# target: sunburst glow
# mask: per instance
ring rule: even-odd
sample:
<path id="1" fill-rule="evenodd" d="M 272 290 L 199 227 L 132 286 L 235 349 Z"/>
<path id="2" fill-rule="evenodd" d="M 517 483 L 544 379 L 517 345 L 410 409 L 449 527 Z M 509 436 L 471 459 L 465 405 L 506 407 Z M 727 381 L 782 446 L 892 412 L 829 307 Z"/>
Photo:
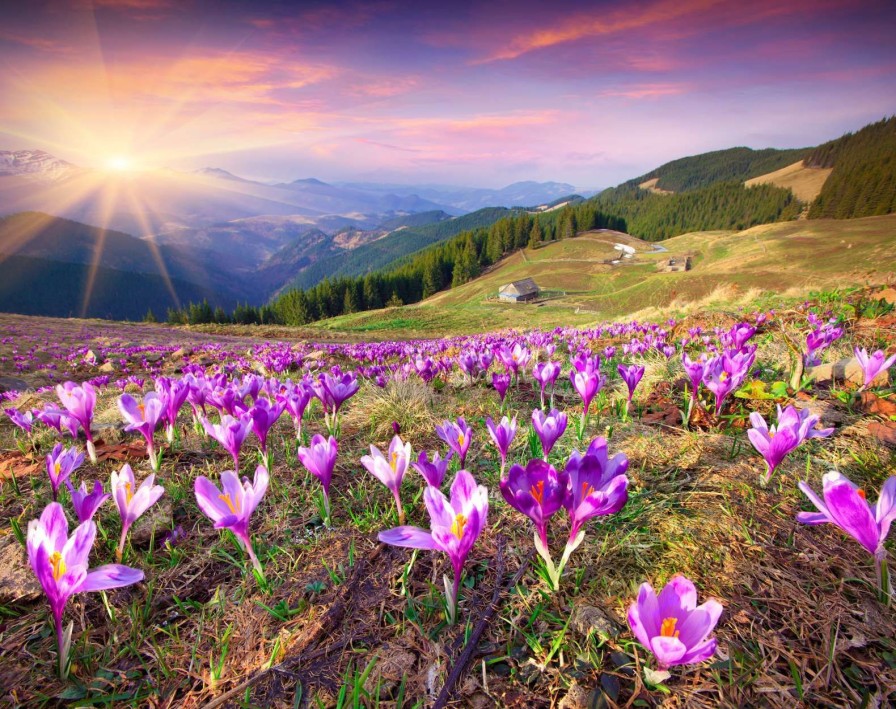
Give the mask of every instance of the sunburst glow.
<path id="1" fill-rule="evenodd" d="M 133 171 L 135 168 L 135 162 L 130 156 L 124 155 L 114 155 L 107 158 L 105 165 L 106 169 L 115 172 L 124 172 Z"/>

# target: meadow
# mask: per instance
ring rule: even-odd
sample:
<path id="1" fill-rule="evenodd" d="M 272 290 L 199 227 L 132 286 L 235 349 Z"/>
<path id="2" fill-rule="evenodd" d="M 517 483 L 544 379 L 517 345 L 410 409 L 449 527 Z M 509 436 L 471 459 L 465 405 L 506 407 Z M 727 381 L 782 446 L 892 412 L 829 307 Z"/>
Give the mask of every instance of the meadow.
<path id="1" fill-rule="evenodd" d="M 782 299 L 760 311 L 723 309 L 653 321 L 598 322 L 587 312 L 567 326 L 408 340 L 432 323 L 424 305 L 357 320 L 351 328 L 193 330 L 160 326 L 2 316 L 0 325 L 0 371 L 7 413 L 0 425 L 0 703 L 16 706 L 446 706 L 574 707 L 595 706 L 882 706 L 896 701 L 896 616 L 875 564 L 894 548 L 888 539 L 872 553 L 834 524 L 804 525 L 796 517 L 817 511 L 798 482 L 816 491 L 838 470 L 872 503 L 894 472 L 896 392 L 886 368 L 867 382 L 857 364 L 830 378 L 824 366 L 853 356 L 854 347 L 891 354 L 896 350 L 896 318 L 886 292 L 857 288 L 821 291 L 805 302 Z M 60 619 L 72 624 L 70 648 L 60 668 L 53 614 L 25 551 L 55 495 L 72 533 L 85 505 L 58 477 L 56 443 L 89 456 L 69 471 L 73 485 L 98 483 L 114 498 L 102 501 L 91 520 L 97 536 L 89 551 L 90 568 L 122 561 L 112 580 L 135 582 L 71 596 Z M 713 651 L 684 664 L 663 663 L 631 624 L 631 608 L 647 582 L 657 591 L 681 575 L 693 582 L 700 605 L 713 598 L 722 614 L 700 639 Z M 155 461 L 159 497 L 124 531 L 120 508 L 149 497 L 117 482 L 126 464 L 145 482 Z M 266 491 L 250 505 L 246 487 L 203 498 L 199 476 L 220 487 L 223 472 L 234 468 Z M 756 447 L 757 417 L 781 428 L 761 440 L 797 436 L 780 460 Z M 793 239 L 773 253 L 754 229 L 753 259 L 798 258 Z M 42 556 L 47 585 L 68 580 L 64 553 Z M 433 509 L 450 492 L 455 505 L 448 524 L 428 537 Z M 702 256 L 722 270 L 732 235 L 720 234 Z M 581 499 L 569 479 L 591 465 L 602 472 Z M 92 389 L 96 398 L 87 421 L 77 422 L 75 399 Z M 488 432 L 504 415 L 517 421 L 511 441 Z M 444 307 L 451 329 L 472 325 L 469 312 Z M 787 429 L 779 407 L 809 424 L 800 436 Z M 449 551 L 406 548 L 406 540 L 447 543 Z M 331 434 L 338 451 L 328 474 L 323 451 Z M 483 491 L 460 491 L 464 468 Z M 661 637 L 670 642 L 680 636 L 664 617 Z M 403 518 L 425 534 L 393 531 Z M 559 428 L 556 442 L 545 430 L 545 416 Z M 600 510 L 579 519 L 584 501 Z M 246 436 L 237 444 L 220 425 Z M 574 239 L 556 246 L 583 248 Z"/>

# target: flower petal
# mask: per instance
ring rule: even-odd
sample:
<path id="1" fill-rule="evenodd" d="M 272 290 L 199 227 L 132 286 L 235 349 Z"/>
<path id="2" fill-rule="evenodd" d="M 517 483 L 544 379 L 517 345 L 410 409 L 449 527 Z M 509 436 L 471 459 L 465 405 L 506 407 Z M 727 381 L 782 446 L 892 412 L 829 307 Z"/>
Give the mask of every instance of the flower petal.
<path id="1" fill-rule="evenodd" d="M 88 572 L 78 591 L 95 591 L 121 587 L 136 583 L 144 579 L 144 571 L 118 564 L 108 564 L 92 570 Z"/>
<path id="2" fill-rule="evenodd" d="M 410 548 L 422 549 L 439 550 L 440 548 L 430 532 L 417 527 L 409 526 L 402 526 L 392 529 L 383 531 L 378 534 L 379 541 L 391 545 Z"/>

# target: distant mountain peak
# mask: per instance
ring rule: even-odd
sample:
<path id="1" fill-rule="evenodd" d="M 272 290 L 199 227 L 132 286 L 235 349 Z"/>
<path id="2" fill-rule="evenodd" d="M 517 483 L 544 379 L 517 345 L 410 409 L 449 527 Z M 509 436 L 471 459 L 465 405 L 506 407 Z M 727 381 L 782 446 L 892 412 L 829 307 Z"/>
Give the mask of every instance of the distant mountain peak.
<path id="1" fill-rule="evenodd" d="M 297 185 L 307 185 L 326 186 L 330 186 L 329 184 L 318 179 L 314 178 L 303 178 L 292 181 L 290 184 Z"/>
<path id="2" fill-rule="evenodd" d="M 17 176 L 24 176 L 47 181 L 54 181 L 66 178 L 79 170 L 77 166 L 39 149 L 0 152 L 0 175 Z"/>
<path id="3" fill-rule="evenodd" d="M 224 169 L 215 167 L 204 167 L 194 171 L 194 174 L 221 179 L 233 180 L 243 182 L 249 182 L 249 181 L 230 172 Z"/>

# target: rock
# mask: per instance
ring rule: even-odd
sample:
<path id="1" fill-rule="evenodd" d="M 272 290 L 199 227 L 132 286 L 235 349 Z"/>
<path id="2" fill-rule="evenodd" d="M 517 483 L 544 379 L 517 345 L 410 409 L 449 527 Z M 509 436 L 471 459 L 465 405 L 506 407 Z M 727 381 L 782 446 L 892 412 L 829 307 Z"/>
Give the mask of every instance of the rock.
<path id="1" fill-rule="evenodd" d="M 317 350 L 304 356 L 305 360 L 317 361 L 326 357 L 326 353 L 322 350 Z"/>
<path id="2" fill-rule="evenodd" d="M 173 527 L 173 509 L 171 500 L 163 497 L 154 505 L 134 524 L 129 534 L 129 539 L 134 546 L 148 545 L 153 535 L 158 538 Z"/>
<path id="3" fill-rule="evenodd" d="M 94 350 L 90 349 L 85 353 L 84 357 L 84 361 L 91 365 L 96 365 L 99 361 L 99 357 Z"/>
<path id="4" fill-rule="evenodd" d="M 807 375 L 811 380 L 817 383 L 844 382 L 849 381 L 861 387 L 865 377 L 856 357 L 844 359 L 834 363 L 821 364 L 808 370 Z M 887 386 L 889 382 L 888 372 L 883 371 L 872 381 L 872 386 Z"/>
<path id="5" fill-rule="evenodd" d="M 98 369 L 99 372 L 104 373 L 112 373 L 115 371 L 115 367 L 112 361 L 107 361 L 101 365 Z"/>
<path id="6" fill-rule="evenodd" d="M 623 629 L 621 625 L 609 617 L 604 611 L 597 607 L 588 605 L 578 605 L 574 610 L 570 625 L 573 631 L 584 637 L 592 633 L 600 640 L 604 640 L 618 637 Z"/>
<path id="7" fill-rule="evenodd" d="M 33 573 L 29 564 L 25 550 L 12 533 L 0 537 L 0 605 L 15 602 L 29 602 L 38 599 L 43 592 Z"/>
<path id="8" fill-rule="evenodd" d="M 178 361 L 184 359 L 184 358 L 193 354 L 193 349 L 188 347 L 183 347 L 169 354 L 169 359 L 173 361 Z"/>
<path id="9" fill-rule="evenodd" d="M 142 359 L 144 359 L 149 363 L 153 363 L 157 362 L 163 358 L 163 355 L 159 353 L 144 353 Z"/>
<path id="10" fill-rule="evenodd" d="M 563 699 L 558 703 L 558 709 L 588 709 L 590 706 L 590 693 L 576 682 L 573 682 Z"/>
<path id="11" fill-rule="evenodd" d="M 0 377 L 0 393 L 5 393 L 11 391 L 25 392 L 26 391 L 33 388 L 25 381 L 21 379 L 13 377 Z"/>
<path id="12" fill-rule="evenodd" d="M 888 421 L 883 423 L 875 422 L 869 424 L 868 431 L 882 443 L 892 448 L 896 448 L 896 422 Z"/>

